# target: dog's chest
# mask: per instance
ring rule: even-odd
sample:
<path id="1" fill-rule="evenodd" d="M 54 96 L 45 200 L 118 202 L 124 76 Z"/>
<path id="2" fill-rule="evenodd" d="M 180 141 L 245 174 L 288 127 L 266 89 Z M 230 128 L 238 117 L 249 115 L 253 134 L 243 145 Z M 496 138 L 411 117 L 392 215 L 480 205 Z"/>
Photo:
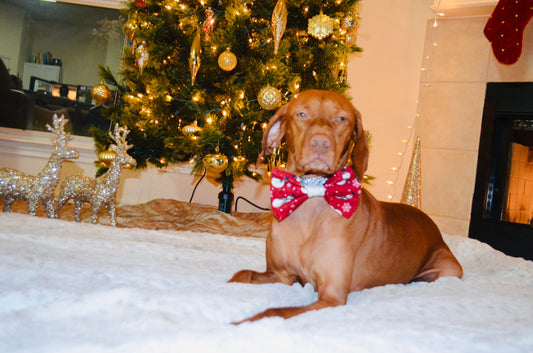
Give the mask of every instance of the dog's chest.
<path id="1" fill-rule="evenodd" d="M 336 219 L 342 223 L 344 218 L 334 211 L 323 198 L 315 197 L 307 200 L 289 216 L 280 222 L 274 221 L 272 225 L 271 238 L 268 244 L 273 263 L 278 271 L 282 272 L 288 276 L 294 276 L 298 277 L 298 282 L 315 284 L 315 280 L 313 277 L 312 264 L 308 261 L 317 255 L 311 256 L 310 252 L 316 252 L 331 234 L 331 230 L 328 226 L 331 222 L 331 218 Z"/>

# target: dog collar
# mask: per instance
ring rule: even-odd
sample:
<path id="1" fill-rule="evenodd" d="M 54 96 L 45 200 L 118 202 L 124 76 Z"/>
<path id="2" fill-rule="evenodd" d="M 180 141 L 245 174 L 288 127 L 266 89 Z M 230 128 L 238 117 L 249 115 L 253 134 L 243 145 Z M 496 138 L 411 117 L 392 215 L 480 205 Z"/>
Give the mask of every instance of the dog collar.
<path id="1" fill-rule="evenodd" d="M 361 191 L 361 184 L 356 178 L 352 166 L 350 165 L 338 171 L 331 178 L 323 177 L 298 177 L 286 171 L 276 168 L 272 172 L 271 179 L 270 192 L 272 209 L 275 216 L 280 221 L 289 215 L 306 200 L 311 197 L 323 197 L 333 209 L 344 217 L 349 218 L 355 211 L 357 207 Z"/>

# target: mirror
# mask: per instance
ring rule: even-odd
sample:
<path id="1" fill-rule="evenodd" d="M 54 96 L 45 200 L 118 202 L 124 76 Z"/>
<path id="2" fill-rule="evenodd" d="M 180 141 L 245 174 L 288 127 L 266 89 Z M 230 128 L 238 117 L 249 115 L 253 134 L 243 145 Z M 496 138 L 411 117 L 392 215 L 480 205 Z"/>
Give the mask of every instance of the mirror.
<path id="1" fill-rule="evenodd" d="M 108 66 L 116 76 L 119 70 L 125 39 L 122 29 L 125 19 L 118 9 L 105 8 L 68 3 L 52 2 L 36 0 L 0 0 L 0 57 L 11 78 L 13 87 L 0 87 L 0 110 L 11 111 L 10 116 L 0 119 L 1 126 L 41 130 L 52 119 L 47 116 L 49 112 L 68 113 L 72 124 L 80 124 L 84 126 L 73 126 L 73 133 L 88 135 L 86 119 L 96 103 L 91 98 L 90 89 L 101 81 L 98 76 L 98 65 Z M 13 92 L 7 92 L 6 88 L 13 88 L 33 99 L 36 109 L 29 107 L 6 107 L 14 101 Z M 24 104 L 25 97 L 17 97 Z M 0 83 L 5 85 L 4 80 L 0 79 Z M 12 115 L 26 115 L 14 117 Z"/>

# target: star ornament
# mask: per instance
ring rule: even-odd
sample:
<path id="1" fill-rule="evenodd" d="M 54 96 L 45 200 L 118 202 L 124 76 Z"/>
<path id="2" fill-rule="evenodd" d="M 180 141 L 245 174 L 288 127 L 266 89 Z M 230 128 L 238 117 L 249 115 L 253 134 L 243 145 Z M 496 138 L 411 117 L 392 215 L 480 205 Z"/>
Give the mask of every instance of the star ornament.
<path id="1" fill-rule="evenodd" d="M 312 36 L 320 40 L 325 38 L 333 33 L 334 21 L 330 16 L 324 15 L 321 10 L 320 14 L 313 17 L 308 21 L 308 33 Z"/>

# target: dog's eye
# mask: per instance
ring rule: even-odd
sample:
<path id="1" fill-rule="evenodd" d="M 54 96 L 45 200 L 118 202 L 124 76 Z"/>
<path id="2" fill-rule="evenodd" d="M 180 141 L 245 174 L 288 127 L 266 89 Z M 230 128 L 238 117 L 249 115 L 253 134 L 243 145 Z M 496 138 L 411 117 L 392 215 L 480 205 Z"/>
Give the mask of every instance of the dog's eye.
<path id="1" fill-rule="evenodd" d="M 342 116 L 340 116 L 336 118 L 336 121 L 340 123 L 343 123 L 348 120 L 344 117 Z"/>
<path id="2" fill-rule="evenodd" d="M 301 119 L 305 119 L 307 118 L 307 114 L 304 112 L 300 112 L 296 114 L 297 117 Z"/>

